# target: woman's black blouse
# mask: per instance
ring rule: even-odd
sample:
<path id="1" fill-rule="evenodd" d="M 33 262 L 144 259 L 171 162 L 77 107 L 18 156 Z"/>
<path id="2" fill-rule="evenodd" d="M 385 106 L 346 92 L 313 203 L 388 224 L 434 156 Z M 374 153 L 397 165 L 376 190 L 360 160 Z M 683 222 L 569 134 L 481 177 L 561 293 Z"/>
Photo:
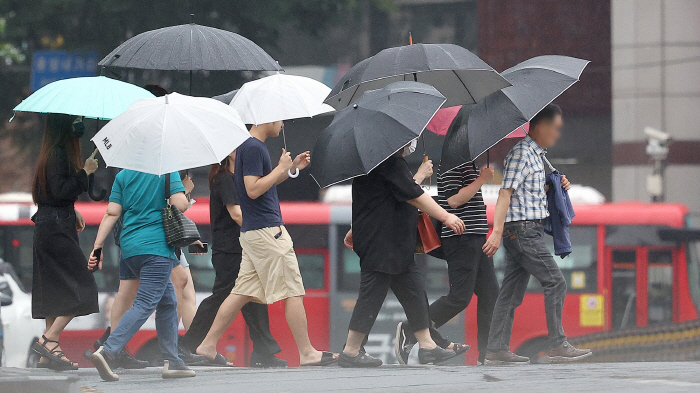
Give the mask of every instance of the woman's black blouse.
<path id="1" fill-rule="evenodd" d="M 422 196 L 424 191 L 415 182 L 404 158 L 397 152 L 366 175 L 353 179 L 352 192 L 353 201 L 352 212 L 352 222 L 354 249 L 360 257 L 361 271 L 376 271 L 389 274 L 399 274 L 407 271 L 413 262 L 416 240 L 418 217 L 418 210 L 406 201 Z"/>
<path id="2" fill-rule="evenodd" d="M 46 166 L 47 188 L 47 196 L 40 196 L 37 204 L 57 207 L 70 206 L 77 200 L 80 194 L 87 191 L 88 187 L 88 174 L 83 170 L 76 172 L 71 171 L 66 151 L 64 147 L 58 147 L 49 155 Z"/>

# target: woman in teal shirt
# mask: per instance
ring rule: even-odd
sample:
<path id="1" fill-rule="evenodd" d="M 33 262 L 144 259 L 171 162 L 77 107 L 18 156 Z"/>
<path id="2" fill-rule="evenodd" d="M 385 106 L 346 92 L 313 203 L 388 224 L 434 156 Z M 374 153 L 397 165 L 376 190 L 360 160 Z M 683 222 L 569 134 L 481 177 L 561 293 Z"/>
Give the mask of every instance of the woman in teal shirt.
<path id="1" fill-rule="evenodd" d="M 165 194 L 165 177 L 123 169 L 115 178 L 107 210 L 99 228 L 89 263 L 90 267 L 101 268 L 102 258 L 95 258 L 95 250 L 100 249 L 119 218 L 124 218 L 120 240 L 123 259 L 120 268 L 120 279 L 139 279 L 139 288 L 132 307 L 126 312 L 103 345 L 90 358 L 104 380 L 117 381 L 119 376 L 113 372 L 114 361 L 128 342 L 141 327 L 152 313 L 156 310 L 156 330 L 165 362 L 163 373 L 163 378 L 193 377 L 195 373 L 187 367 L 178 355 L 178 331 L 177 302 L 170 275 L 175 259 L 174 250 L 166 241 L 161 212 L 166 207 Z M 171 197 L 169 203 L 184 212 L 189 206 L 179 174 L 175 172 L 170 175 L 170 185 Z"/>

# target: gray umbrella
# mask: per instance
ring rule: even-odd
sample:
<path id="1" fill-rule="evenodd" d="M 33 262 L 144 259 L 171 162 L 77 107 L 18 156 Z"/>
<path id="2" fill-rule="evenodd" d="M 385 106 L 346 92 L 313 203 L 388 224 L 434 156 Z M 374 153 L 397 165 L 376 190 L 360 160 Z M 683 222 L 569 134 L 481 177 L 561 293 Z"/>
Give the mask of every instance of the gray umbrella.
<path id="1" fill-rule="evenodd" d="M 451 44 L 415 44 L 399 47 L 388 48 L 357 64 L 338 82 L 324 102 L 339 110 L 358 99 L 366 91 L 383 87 L 393 82 L 405 80 L 425 83 L 435 87 L 447 98 L 446 106 L 476 103 L 486 96 L 510 84 L 486 63 L 469 51 L 457 45 Z"/>
<path id="2" fill-rule="evenodd" d="M 282 70 L 278 63 L 261 48 L 249 39 L 229 31 L 190 23 L 182 25 L 172 26 L 145 32 L 130 39 L 120 45 L 99 62 L 100 66 L 124 68 L 159 70 L 194 71 L 206 70 L 211 71 L 221 70 L 276 71 Z"/>
<path id="3" fill-rule="evenodd" d="M 445 101 L 445 97 L 433 87 L 422 83 L 407 81 L 393 83 L 381 89 L 366 92 L 353 104 L 336 113 L 332 122 L 316 141 L 310 171 L 316 182 L 323 188 L 368 173 L 411 141 L 419 137 L 427 124 Z"/>
<path id="4" fill-rule="evenodd" d="M 590 61 L 565 56 L 550 55 L 536 57 L 523 62 L 501 73 L 512 85 L 490 95 L 477 104 L 461 110 L 452 122 L 443 146 L 441 165 L 442 170 L 452 169 L 466 162 L 472 161 L 515 130 L 529 121 L 540 111 L 557 97 L 578 81 L 583 70 Z"/>
<path id="5" fill-rule="evenodd" d="M 231 91 L 230 92 L 215 96 L 211 97 L 212 98 L 222 102 L 228 105 L 230 104 L 233 98 L 239 90 L 240 89 L 236 89 Z"/>

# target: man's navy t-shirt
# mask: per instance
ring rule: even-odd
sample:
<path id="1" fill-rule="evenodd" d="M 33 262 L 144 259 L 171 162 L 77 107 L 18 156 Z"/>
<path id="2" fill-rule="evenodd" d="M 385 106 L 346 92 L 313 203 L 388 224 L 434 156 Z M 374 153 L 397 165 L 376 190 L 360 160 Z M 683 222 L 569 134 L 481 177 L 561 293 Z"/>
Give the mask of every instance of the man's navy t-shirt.
<path id="1" fill-rule="evenodd" d="M 256 199 L 251 199 L 246 192 L 244 181 L 244 176 L 267 176 L 272 170 L 272 163 L 265 143 L 252 136 L 237 148 L 234 177 L 235 188 L 239 199 L 243 218 L 241 232 L 283 225 L 279 204 L 279 199 L 275 185 Z"/>

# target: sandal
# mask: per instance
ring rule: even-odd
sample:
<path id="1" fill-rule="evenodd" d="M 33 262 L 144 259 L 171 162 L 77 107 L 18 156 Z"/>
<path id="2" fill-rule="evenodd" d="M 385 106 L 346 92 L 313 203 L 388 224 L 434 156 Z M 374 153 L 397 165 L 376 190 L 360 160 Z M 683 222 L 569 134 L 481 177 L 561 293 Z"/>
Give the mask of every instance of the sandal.
<path id="1" fill-rule="evenodd" d="M 77 365 L 67 360 L 64 352 L 57 349 L 60 342 L 48 339 L 45 335 L 41 335 L 45 343 L 40 344 L 38 339 L 32 344 L 31 348 L 32 350 L 48 360 L 46 367 L 57 371 L 78 370 Z M 52 349 L 48 349 L 46 346 L 47 343 L 55 343 Z"/>
<path id="2" fill-rule="evenodd" d="M 198 364 L 196 365 L 199 366 L 204 366 L 227 367 L 236 367 L 230 362 L 222 354 L 218 353 L 217 353 L 215 357 L 212 359 L 210 359 L 202 355 L 197 354 L 197 355 L 202 356 L 206 359 L 206 362 Z"/>
<path id="3" fill-rule="evenodd" d="M 456 355 L 460 355 L 466 352 L 470 349 L 470 345 L 453 342 L 453 346 L 452 350 L 454 350 L 455 354 Z"/>
<path id="4" fill-rule="evenodd" d="M 322 366 L 327 366 L 338 361 L 338 360 L 333 353 L 329 352 L 323 351 L 321 360 L 318 362 L 312 363 L 300 364 L 300 366 L 305 367 L 319 366 L 324 367 Z"/>

